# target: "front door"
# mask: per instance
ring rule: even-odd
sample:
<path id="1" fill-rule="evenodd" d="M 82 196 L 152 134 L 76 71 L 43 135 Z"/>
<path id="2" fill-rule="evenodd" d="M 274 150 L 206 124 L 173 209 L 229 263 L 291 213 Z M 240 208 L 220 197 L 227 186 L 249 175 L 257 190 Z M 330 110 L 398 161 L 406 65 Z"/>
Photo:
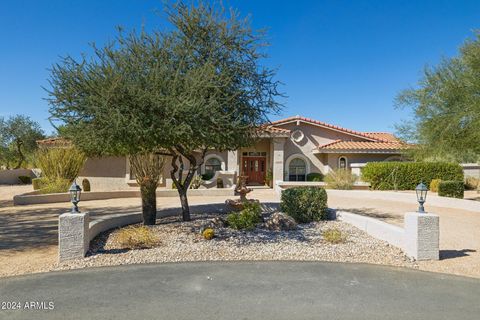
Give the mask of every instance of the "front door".
<path id="1" fill-rule="evenodd" d="M 263 185 L 265 183 L 265 179 L 266 165 L 265 157 L 242 157 L 242 175 L 247 176 L 247 184 L 259 184 Z"/>

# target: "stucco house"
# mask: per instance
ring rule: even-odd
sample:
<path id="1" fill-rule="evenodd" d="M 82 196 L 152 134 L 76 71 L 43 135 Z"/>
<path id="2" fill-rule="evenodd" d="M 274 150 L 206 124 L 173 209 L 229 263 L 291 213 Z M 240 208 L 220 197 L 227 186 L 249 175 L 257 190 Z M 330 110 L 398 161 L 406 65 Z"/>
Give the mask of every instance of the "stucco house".
<path id="1" fill-rule="evenodd" d="M 318 173 L 327 174 L 331 169 L 344 168 L 358 174 L 361 167 L 370 161 L 391 161 L 400 160 L 408 146 L 389 133 L 383 132 L 362 132 L 348 129 L 300 116 L 295 116 L 273 122 L 263 127 L 260 134 L 258 142 L 253 146 L 233 151 L 220 152 L 212 150 L 207 153 L 204 164 L 201 169 L 201 173 L 214 178 L 204 183 L 204 187 L 216 187 L 217 177 L 223 179 L 225 188 L 233 185 L 236 176 L 240 174 L 248 177 L 247 181 L 249 185 L 264 185 L 266 176 L 270 173 L 273 182 L 280 181 L 307 181 L 309 173 Z M 88 159 L 80 174 L 81 178 L 89 178 L 93 190 L 116 190 L 127 189 L 137 186 L 126 157 L 105 157 L 107 158 Z M 159 187 L 171 188 L 171 180 L 169 176 L 170 169 L 168 165 L 165 169 L 164 179 Z M 59 142 L 55 139 L 47 139 L 37 142 L 42 146 L 54 145 Z"/>

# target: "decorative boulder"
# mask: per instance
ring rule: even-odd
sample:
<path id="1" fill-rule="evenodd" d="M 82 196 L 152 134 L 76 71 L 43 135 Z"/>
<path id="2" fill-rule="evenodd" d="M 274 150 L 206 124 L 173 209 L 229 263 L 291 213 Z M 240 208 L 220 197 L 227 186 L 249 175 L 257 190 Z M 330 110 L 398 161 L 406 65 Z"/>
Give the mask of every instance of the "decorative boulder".
<path id="1" fill-rule="evenodd" d="M 274 231 L 286 231 L 293 230 L 297 228 L 297 224 L 294 219 L 287 215 L 286 214 L 277 212 L 273 214 L 265 221 L 265 225 L 267 229 Z"/>
<path id="2" fill-rule="evenodd" d="M 223 228 L 227 226 L 227 223 L 225 219 L 221 217 L 216 217 L 204 224 L 200 230 L 200 231 L 203 235 L 203 232 L 207 229 Z"/>

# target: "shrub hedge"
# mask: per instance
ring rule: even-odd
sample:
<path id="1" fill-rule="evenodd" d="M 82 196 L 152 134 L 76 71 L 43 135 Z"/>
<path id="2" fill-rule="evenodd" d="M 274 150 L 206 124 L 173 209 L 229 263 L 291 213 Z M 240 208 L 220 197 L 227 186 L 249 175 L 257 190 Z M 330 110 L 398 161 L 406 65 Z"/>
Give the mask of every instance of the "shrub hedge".
<path id="1" fill-rule="evenodd" d="M 327 194 L 325 189 L 316 187 L 297 187 L 288 189 L 282 191 L 280 207 L 282 211 L 293 218 L 298 223 L 305 223 L 327 219 L 328 214 L 327 211 Z"/>
<path id="2" fill-rule="evenodd" d="M 306 180 L 309 181 L 315 182 L 319 182 L 323 181 L 324 177 L 325 176 L 321 173 L 309 173 L 308 175 L 307 173 Z"/>
<path id="3" fill-rule="evenodd" d="M 448 197 L 459 198 L 463 199 L 464 195 L 464 182 L 462 181 L 441 181 L 438 187 L 438 195 L 441 196 Z"/>
<path id="4" fill-rule="evenodd" d="M 463 171 L 461 166 L 455 163 L 439 162 L 369 162 L 362 170 L 362 179 L 370 183 L 372 189 L 381 190 L 413 190 L 422 181 L 428 186 L 433 179 L 463 181 Z"/>

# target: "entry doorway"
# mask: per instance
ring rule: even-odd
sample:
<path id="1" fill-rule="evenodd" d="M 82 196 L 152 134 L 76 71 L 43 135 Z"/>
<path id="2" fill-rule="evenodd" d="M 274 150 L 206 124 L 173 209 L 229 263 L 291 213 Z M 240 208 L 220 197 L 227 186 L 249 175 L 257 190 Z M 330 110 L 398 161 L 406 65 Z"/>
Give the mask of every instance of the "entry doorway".
<path id="1" fill-rule="evenodd" d="M 247 184 L 254 185 L 264 185 L 265 181 L 266 169 L 266 157 L 252 156 L 243 156 L 242 159 L 242 175 L 247 177 Z"/>

